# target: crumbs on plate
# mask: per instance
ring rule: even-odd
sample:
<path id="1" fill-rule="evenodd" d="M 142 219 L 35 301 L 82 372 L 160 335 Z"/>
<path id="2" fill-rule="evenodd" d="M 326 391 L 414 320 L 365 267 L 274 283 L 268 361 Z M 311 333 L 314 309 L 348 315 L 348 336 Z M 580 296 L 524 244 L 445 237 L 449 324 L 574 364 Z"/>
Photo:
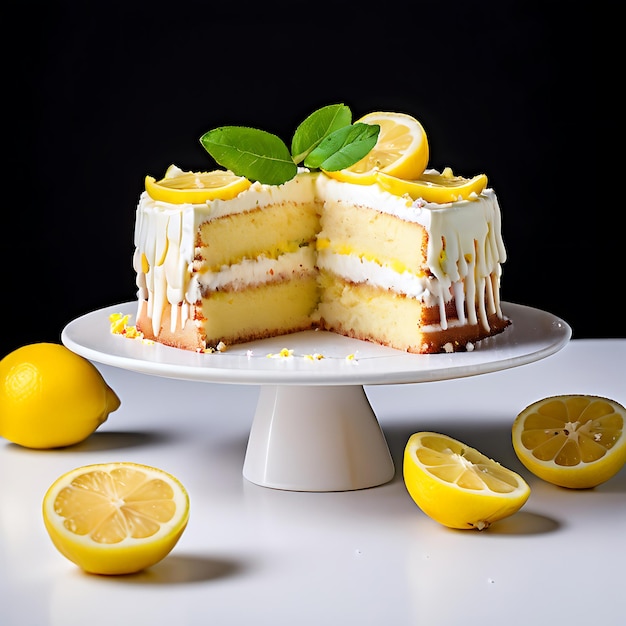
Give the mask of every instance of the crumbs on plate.
<path id="1" fill-rule="evenodd" d="M 129 324 L 130 314 L 114 313 L 109 315 L 110 331 L 113 334 L 120 335 L 126 338 L 131 339 L 140 340 L 144 343 L 149 344 L 155 344 L 153 340 L 145 339 L 143 333 L 134 326 Z M 294 349 L 283 348 L 277 353 L 270 353 L 266 354 L 266 358 L 279 359 L 290 359 L 294 358 Z M 212 354 L 215 353 L 223 353 L 228 350 L 228 346 L 224 342 L 220 342 L 215 348 L 198 349 L 197 352 Z M 323 360 L 327 357 L 320 353 L 308 353 L 300 356 L 305 360 L 314 362 Z M 357 361 L 355 354 L 348 354 L 345 358 L 346 361 L 356 363 Z M 246 350 L 246 356 L 251 359 L 254 355 L 252 350 Z"/>
<path id="2" fill-rule="evenodd" d="M 124 336 L 125 338 L 140 340 L 145 343 L 150 344 L 154 343 L 153 341 L 145 339 L 143 333 L 134 326 L 128 324 L 130 317 L 127 313 L 126 315 L 119 313 L 114 313 L 109 316 L 110 328 L 111 333 Z"/>
<path id="3" fill-rule="evenodd" d="M 291 359 L 295 357 L 295 352 L 293 349 L 283 348 L 277 353 L 270 353 L 266 354 L 266 358 L 279 359 Z M 326 356 L 320 353 L 307 353 L 299 356 L 305 360 L 314 362 L 323 360 L 327 358 Z M 357 361 L 355 354 L 350 354 L 345 357 L 345 361 L 356 363 Z M 248 350 L 248 357 L 252 356 L 252 352 Z"/>

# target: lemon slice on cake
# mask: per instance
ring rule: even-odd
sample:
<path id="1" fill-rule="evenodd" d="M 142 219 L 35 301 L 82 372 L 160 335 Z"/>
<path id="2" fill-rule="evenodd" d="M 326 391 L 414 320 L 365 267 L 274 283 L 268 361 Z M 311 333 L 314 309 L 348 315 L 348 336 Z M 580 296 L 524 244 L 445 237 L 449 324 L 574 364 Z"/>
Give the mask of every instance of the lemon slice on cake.
<path id="1" fill-rule="evenodd" d="M 183 485 L 172 475 L 158 468 L 127 462 L 116 462 L 83 466 L 67 472 L 58 478 L 48 489 L 43 499 L 43 520 L 53 543 L 64 556 L 87 572 L 98 574 L 128 574 L 137 572 L 158 563 L 173 549 L 186 527 L 189 515 L 189 497 Z"/>
<path id="2" fill-rule="evenodd" d="M 626 463 L 626 408 L 614 400 L 597 396 L 583 395 L 563 395 L 544 398 L 528 406 L 516 417 L 512 429 L 512 441 L 514 449 L 521 462 L 535 475 L 548 482 L 567 488 L 592 488 L 606 481 L 617 473 Z"/>
<path id="3" fill-rule="evenodd" d="M 362 117 L 356 122 L 380 125 L 380 131 L 376 145 L 364 158 L 348 168 L 325 173 L 330 177 L 341 181 L 364 185 L 374 184 L 376 180 L 376 173 L 380 171 L 399 178 L 418 179 L 427 167 L 429 156 L 429 147 L 426 133 L 418 120 L 407 114 L 387 112 L 373 112 Z"/>
<path id="4" fill-rule="evenodd" d="M 228 170 L 217 170 L 206 172 L 185 172 L 173 164 L 168 169 L 163 179 L 156 181 L 154 177 L 146 176 L 145 181 L 145 187 L 147 192 L 154 200 L 166 202 L 173 204 L 200 204 L 216 199 L 227 200 L 235 197 L 251 185 L 251 181 L 242 176 L 238 176 Z"/>
<path id="5" fill-rule="evenodd" d="M 425 514 L 445 526 L 458 529 L 485 529 L 493 523 L 517 512 L 526 502 L 530 494 L 530 488 L 522 477 L 472 448 L 446 435 L 430 432 L 418 432 L 410 437 L 405 448 L 403 467 L 405 485 L 412 499 Z"/>
<path id="6" fill-rule="evenodd" d="M 409 195 L 414 201 L 420 198 L 427 202 L 442 204 L 470 199 L 473 194 L 478 195 L 484 190 L 487 185 L 488 180 L 486 175 L 481 174 L 468 179 L 460 176 L 455 176 L 450 168 L 445 168 L 441 174 L 433 170 L 425 172 L 416 180 L 407 180 L 389 174 L 383 171 L 377 173 L 376 178 L 380 186 L 397 196 Z"/>

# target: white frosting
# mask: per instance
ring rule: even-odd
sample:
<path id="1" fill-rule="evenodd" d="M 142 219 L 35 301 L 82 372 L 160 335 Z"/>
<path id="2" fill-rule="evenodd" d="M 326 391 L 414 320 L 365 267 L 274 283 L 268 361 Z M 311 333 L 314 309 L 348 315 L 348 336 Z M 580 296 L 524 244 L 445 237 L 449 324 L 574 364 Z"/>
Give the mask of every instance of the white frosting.
<path id="1" fill-rule="evenodd" d="M 189 282 L 199 287 L 193 293 L 188 289 L 186 297 L 191 302 L 198 300 L 204 292 L 218 290 L 227 287 L 234 289 L 243 288 L 251 284 L 264 283 L 276 281 L 288 276 L 299 275 L 315 272 L 315 253 L 314 246 L 300 247 L 296 252 L 284 254 L 275 259 L 262 256 L 256 259 L 245 259 L 239 263 L 228 266 L 224 266 L 218 271 L 207 271 L 196 274 L 196 281 Z"/>
<path id="2" fill-rule="evenodd" d="M 433 300 L 430 287 L 433 280 L 423 276 L 418 276 L 408 271 L 400 273 L 387 266 L 382 266 L 375 262 L 355 255 L 337 254 L 327 249 L 318 252 L 317 265 L 320 269 L 330 270 L 337 275 L 345 277 L 354 283 L 367 283 L 380 288 L 390 290 L 418 299 L 423 300 L 430 306 L 434 306 L 439 301 Z"/>
<path id="3" fill-rule="evenodd" d="M 468 322 L 488 328 L 487 315 L 492 312 L 502 317 L 499 298 L 500 265 L 507 259 L 501 235 L 501 213 L 495 193 L 489 188 L 471 199 L 441 205 L 393 195 L 377 186 L 350 185 L 329 178 L 322 174 L 301 173 L 280 187 L 256 183 L 233 199 L 194 204 L 175 205 L 153 200 L 146 192 L 142 192 L 136 212 L 134 265 L 139 301 L 146 300 L 155 335 L 160 328 L 162 311 L 167 303 L 173 305 L 172 328 L 177 322 L 174 316 L 179 304 L 183 324 L 189 315 L 190 308 L 205 291 L 226 287 L 235 288 L 295 273 L 314 271 L 315 257 L 311 247 L 273 259 L 244 260 L 236 265 L 222 268 L 217 272 L 203 271 L 194 263 L 198 227 L 201 223 L 217 218 L 288 201 L 314 202 L 316 198 L 348 202 L 377 210 L 423 226 L 428 233 L 427 266 L 432 276 L 422 277 L 406 272 L 400 274 L 392 269 L 361 258 L 324 251 L 319 254 L 318 264 L 354 282 L 365 282 L 421 299 L 429 306 L 439 305 L 441 328 L 448 328 L 444 305 L 455 297 L 459 320 L 464 321 L 464 303 L 468 303 Z M 470 303 L 478 304 L 478 314 Z"/>

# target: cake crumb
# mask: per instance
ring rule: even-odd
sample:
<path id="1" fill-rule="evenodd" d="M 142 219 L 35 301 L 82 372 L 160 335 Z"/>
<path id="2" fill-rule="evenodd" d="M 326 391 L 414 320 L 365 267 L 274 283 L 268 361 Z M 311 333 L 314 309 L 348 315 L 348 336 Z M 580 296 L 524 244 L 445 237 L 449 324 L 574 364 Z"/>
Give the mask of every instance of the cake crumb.
<path id="1" fill-rule="evenodd" d="M 271 353 L 267 354 L 267 358 L 288 358 L 293 357 L 293 350 L 291 349 L 284 348 L 278 353 Z"/>
<path id="2" fill-rule="evenodd" d="M 111 333 L 116 334 L 123 334 L 124 330 L 129 317 L 128 315 L 123 316 L 121 313 L 114 313 L 109 316 L 110 327 Z"/>
<path id="3" fill-rule="evenodd" d="M 225 352 L 227 349 L 227 345 L 222 341 L 221 341 L 217 344 L 216 349 L 219 352 Z"/>
<path id="4" fill-rule="evenodd" d="M 140 338 L 138 339 L 143 339 L 143 333 L 140 331 L 134 326 L 127 326 L 125 329 L 125 334 L 128 338 L 135 339 Z"/>
<path id="5" fill-rule="evenodd" d="M 134 326 L 128 324 L 130 317 L 128 314 L 124 315 L 120 313 L 114 313 L 109 316 L 110 328 L 111 334 L 118 334 L 130 339 L 135 339 L 144 340 L 144 334 Z"/>

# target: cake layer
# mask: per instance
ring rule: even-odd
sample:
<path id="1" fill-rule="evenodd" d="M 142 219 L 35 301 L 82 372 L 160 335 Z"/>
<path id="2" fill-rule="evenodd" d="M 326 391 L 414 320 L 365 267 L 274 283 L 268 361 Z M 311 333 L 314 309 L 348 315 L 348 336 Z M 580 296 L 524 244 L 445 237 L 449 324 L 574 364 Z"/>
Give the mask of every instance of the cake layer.
<path id="1" fill-rule="evenodd" d="M 158 314 L 159 325 L 155 327 L 155 319 L 149 309 L 149 302 L 145 300 L 139 300 L 136 318 L 136 326 L 143 334 L 146 339 L 156 341 L 165 345 L 188 350 L 203 352 L 206 346 L 201 333 L 201 323 L 189 316 L 189 310 L 194 308 L 186 304 L 176 305 L 165 304 Z"/>
<path id="2" fill-rule="evenodd" d="M 284 201 L 284 202 L 250 210 L 244 213 L 237 213 L 202 222 L 199 227 L 200 240 L 197 245 L 196 258 L 201 258 L 203 263 L 196 268 L 200 273 L 206 269 L 213 271 L 219 270 L 223 266 L 238 263 L 245 259 L 255 259 L 261 254 L 266 257 L 276 259 L 282 254 L 295 252 L 301 247 L 315 241 L 315 235 L 319 229 L 319 209 L 316 202 L 296 202 Z"/>
<path id="3" fill-rule="evenodd" d="M 194 317 L 185 317 L 181 312 L 181 306 L 165 306 L 160 316 L 161 326 L 155 331 L 153 327 L 153 318 L 149 315 L 146 301 L 140 303 L 137 316 L 137 326 L 147 339 L 156 340 L 163 344 L 185 349 L 199 351 L 217 348 L 220 343 L 228 345 L 314 328 L 311 315 L 318 303 L 318 288 L 316 276 L 308 274 L 292 280 L 259 285 L 240 291 L 225 291 L 213 292 L 196 307 L 192 307 L 194 311 Z"/>
<path id="4" fill-rule="evenodd" d="M 304 274 L 290 280 L 257 285 L 240 291 L 228 291 L 212 292 L 203 299 L 199 309 L 203 321 L 202 330 L 207 347 L 215 347 L 221 342 L 228 345 L 312 328 L 311 315 L 318 303 L 318 288 L 316 275 Z"/>
<path id="5" fill-rule="evenodd" d="M 453 300 L 447 308 L 447 327 L 443 328 L 439 321 L 440 311 L 438 307 L 425 307 L 420 300 L 375 287 L 365 283 L 351 283 L 329 274 L 322 274 L 324 284 L 323 297 L 316 313 L 320 327 L 348 336 L 381 344 L 411 353 L 432 353 L 471 350 L 474 342 L 502 331 L 509 322 L 500 318 L 494 313 L 487 315 L 486 325 L 463 322 L 456 317 L 456 305 Z"/>
<path id="6" fill-rule="evenodd" d="M 364 260 L 373 261 L 379 265 L 386 266 L 398 273 L 406 271 L 418 275 L 424 275 L 426 269 L 424 265 L 427 240 L 427 234 L 423 226 L 417 223 L 403 220 L 389 213 L 382 212 L 368 205 L 354 204 L 345 200 L 329 200 L 325 202 L 321 222 L 321 231 L 317 238 L 317 247 L 319 251 L 328 250 L 336 254 L 353 255 Z"/>

